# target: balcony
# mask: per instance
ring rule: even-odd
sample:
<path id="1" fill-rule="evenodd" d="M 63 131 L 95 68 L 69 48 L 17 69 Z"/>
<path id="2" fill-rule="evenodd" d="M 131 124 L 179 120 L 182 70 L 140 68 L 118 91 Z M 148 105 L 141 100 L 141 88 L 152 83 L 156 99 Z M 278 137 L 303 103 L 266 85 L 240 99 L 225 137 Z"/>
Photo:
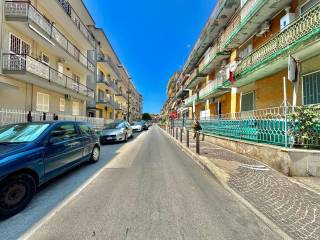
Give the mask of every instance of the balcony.
<path id="1" fill-rule="evenodd" d="M 128 101 L 128 96 L 124 93 L 120 91 L 119 90 L 118 94 L 116 94 L 117 97 L 121 97 L 126 101 Z"/>
<path id="2" fill-rule="evenodd" d="M 301 60 L 312 57 L 313 55 L 318 54 L 319 46 L 320 18 L 320 4 L 318 4 L 308 12 L 291 23 L 287 28 L 280 32 L 262 46 L 255 50 L 247 57 L 240 62 L 235 73 L 237 79 L 241 80 L 240 82 L 248 82 L 280 70 L 287 67 L 288 62 L 287 58 L 290 51 L 294 50 L 295 56 Z M 246 81 L 242 78 L 246 75 Z M 254 74 L 248 74 L 255 72 Z"/>
<path id="3" fill-rule="evenodd" d="M 216 44 L 207 51 L 204 58 L 200 64 L 199 67 L 199 72 L 202 74 L 208 74 L 221 64 L 221 60 L 222 61 L 230 56 L 230 52 L 228 51 L 221 51 L 220 45 Z"/>
<path id="4" fill-rule="evenodd" d="M 79 49 L 66 38 L 52 23 L 48 21 L 46 17 L 41 14 L 34 6 L 27 2 L 15 1 L 6 1 L 4 11 L 6 20 L 11 22 L 15 27 L 28 36 L 33 39 L 35 39 L 42 43 L 46 49 L 50 49 L 51 52 L 60 56 L 66 57 L 69 60 L 68 63 L 75 67 L 79 67 L 79 64 L 87 70 L 89 70 L 92 74 L 95 70 L 95 67 L 93 63 L 91 63 L 85 55 L 81 53 Z"/>
<path id="5" fill-rule="evenodd" d="M 205 78 L 204 76 L 200 74 L 199 69 L 200 68 L 196 68 L 192 73 L 186 83 L 185 86 L 186 89 L 191 89 L 193 88 L 198 84 L 206 80 L 206 76 Z"/>
<path id="6" fill-rule="evenodd" d="M 230 19 L 234 14 L 237 9 L 238 9 L 240 4 L 240 0 L 221 0 L 216 2 L 217 4 L 210 18 L 201 34 L 199 39 L 193 49 L 184 67 L 184 72 L 188 73 L 194 68 L 208 48 L 212 42 L 216 39 L 219 34 L 219 32 L 223 30 L 226 26 Z"/>
<path id="7" fill-rule="evenodd" d="M 230 91 L 230 88 L 227 88 L 223 87 L 225 80 L 223 77 L 219 77 L 214 80 L 208 83 L 208 85 L 204 88 L 200 90 L 199 95 L 199 100 L 205 100 L 211 97 L 219 95 L 223 95 L 226 92 Z"/>
<path id="8" fill-rule="evenodd" d="M 112 80 L 107 78 L 103 76 L 98 76 L 98 80 L 97 83 L 105 84 L 106 87 L 107 85 L 108 90 L 110 90 L 113 94 L 117 94 L 119 91 L 118 87 L 116 85 Z"/>
<path id="9" fill-rule="evenodd" d="M 97 103 L 100 104 L 106 105 L 107 107 L 114 108 L 114 101 L 112 97 L 105 94 L 98 94 L 98 96 Z"/>
<path id="10" fill-rule="evenodd" d="M 194 101 L 195 103 L 198 99 L 198 94 L 195 94 L 190 97 L 186 99 L 185 98 L 184 105 L 184 106 L 188 107 L 186 106 L 192 106 Z"/>
<path id="11" fill-rule="evenodd" d="M 2 61 L 3 65 L 2 68 L 4 74 L 9 74 L 16 79 L 20 80 L 37 85 L 41 87 L 55 91 L 60 93 L 73 95 L 75 97 L 83 99 L 89 98 L 94 99 L 95 92 L 84 85 L 63 74 L 43 63 L 35 59 L 30 56 L 25 55 L 7 54 L 3 54 Z"/>
<path id="12" fill-rule="evenodd" d="M 50 12 L 54 14 L 55 18 L 62 26 L 66 26 L 67 30 L 70 34 L 72 36 L 80 43 L 83 48 L 90 49 L 94 49 L 95 45 L 95 40 L 88 28 L 83 22 L 80 17 L 73 8 L 70 3 L 66 0 L 42 0 L 38 1 L 41 6 L 45 8 Z M 79 2 L 79 4 L 82 4 L 81 1 L 71 1 L 74 2 Z"/>
<path id="13" fill-rule="evenodd" d="M 270 20 L 273 16 L 290 4 L 291 0 L 283 0 L 279 1 L 269 0 L 248 0 L 241 9 L 240 13 L 229 25 L 223 35 L 223 48 L 228 49 L 239 47 L 243 43 L 255 33 L 263 23 Z"/>
<path id="14" fill-rule="evenodd" d="M 119 68 L 112 60 L 109 56 L 106 56 L 102 54 L 99 54 L 97 60 L 98 63 L 102 63 L 104 67 L 105 67 L 107 71 L 118 79 L 121 79 L 121 76 L 120 72 L 118 68 Z"/>

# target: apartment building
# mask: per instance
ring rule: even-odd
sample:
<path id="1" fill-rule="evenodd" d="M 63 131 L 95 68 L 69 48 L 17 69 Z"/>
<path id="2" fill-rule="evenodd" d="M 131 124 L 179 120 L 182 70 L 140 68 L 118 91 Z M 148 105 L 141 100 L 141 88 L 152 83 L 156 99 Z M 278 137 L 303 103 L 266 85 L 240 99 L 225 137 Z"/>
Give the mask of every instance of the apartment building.
<path id="1" fill-rule="evenodd" d="M 1 1 L 0 6 L 2 10 L 0 14 L 1 30 L 1 52 L 0 93 L 0 106 L 15 109 L 22 109 L 26 111 L 50 112 L 60 115 L 86 115 L 86 101 L 94 98 L 96 92 L 88 86 L 94 84 L 95 64 L 94 52 L 95 48 L 95 41 L 87 26 L 96 24 L 81 1 L 73 0 L 67 1 L 63 0 L 17 1 Z"/>
<path id="2" fill-rule="evenodd" d="M 120 119 L 125 119 L 128 112 L 128 90 L 131 86 L 135 93 L 133 103 L 139 102 L 138 94 L 126 70 L 121 63 L 103 30 L 96 27 L 93 19 L 82 1 L 76 0 L 45 0 L 19 1 L 0 1 L 1 12 L 0 17 L 1 38 L 0 42 L 1 48 L 0 69 L 0 107 L 28 111 L 61 115 L 67 115 L 97 117 L 109 120 Z"/>
<path id="3" fill-rule="evenodd" d="M 286 104 L 294 106 L 320 103 L 320 53 L 319 42 L 320 20 L 320 9 L 319 0 L 222 0 L 218 3 L 184 66 L 182 73 L 176 85 L 171 83 L 169 101 L 173 93 L 176 99 L 171 106 L 171 112 L 183 111 L 188 118 L 198 117 L 203 118 L 225 114 L 277 107 Z M 181 100 L 185 103 L 179 106 Z"/>

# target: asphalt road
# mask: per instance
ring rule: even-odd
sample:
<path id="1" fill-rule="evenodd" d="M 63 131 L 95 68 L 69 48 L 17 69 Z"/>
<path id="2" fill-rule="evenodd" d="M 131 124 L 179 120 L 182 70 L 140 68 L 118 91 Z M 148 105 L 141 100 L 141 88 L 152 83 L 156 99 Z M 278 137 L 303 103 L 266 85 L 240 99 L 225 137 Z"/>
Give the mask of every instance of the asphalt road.
<path id="1" fill-rule="evenodd" d="M 159 239 L 164 240 L 175 239 L 188 239 L 192 240 L 205 239 L 255 239 L 270 239 L 275 240 L 280 238 L 276 235 L 252 213 L 221 187 L 212 176 L 205 172 L 174 145 L 170 143 L 164 133 L 158 127 L 154 127 L 124 146 L 104 146 L 102 160 L 92 172 L 100 168 L 100 174 L 87 186 L 81 192 L 44 220 L 40 218 L 31 225 L 23 220 L 26 216 L 31 215 L 47 205 L 47 201 L 66 188 L 66 183 L 73 177 L 72 183 L 78 185 L 76 175 L 83 171 L 89 171 L 90 166 L 85 166 L 73 171 L 52 183 L 39 193 L 36 199 L 28 209 L 8 222 L 0 223 L 1 240 L 4 232 L 10 233 L 15 226 L 9 223 L 18 223 L 27 225 L 24 229 L 30 229 L 24 236 L 32 240 L 55 239 L 109 239 L 113 240 L 132 239 L 144 240 Z M 109 152 L 110 148 L 118 148 L 118 152 Z M 52 213 L 54 204 L 45 212 Z M 48 191 L 52 194 L 44 193 Z"/>

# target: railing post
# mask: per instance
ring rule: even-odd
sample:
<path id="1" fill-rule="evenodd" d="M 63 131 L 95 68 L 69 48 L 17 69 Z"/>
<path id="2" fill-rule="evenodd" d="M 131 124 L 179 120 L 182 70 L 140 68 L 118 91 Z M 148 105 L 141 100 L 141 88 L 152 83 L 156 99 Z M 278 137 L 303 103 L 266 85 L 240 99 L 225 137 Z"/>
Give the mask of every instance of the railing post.
<path id="1" fill-rule="evenodd" d="M 187 144 L 188 149 L 190 147 L 189 140 L 189 130 L 187 130 L 186 136 L 187 140 L 186 138 Z"/>
<path id="2" fill-rule="evenodd" d="M 176 138 L 178 141 L 178 132 L 179 128 L 176 128 Z"/>
<path id="3" fill-rule="evenodd" d="M 180 143 L 182 143 L 182 140 L 183 128 L 180 128 Z"/>
<path id="4" fill-rule="evenodd" d="M 199 154 L 200 154 L 200 143 L 199 134 L 200 136 L 199 132 L 196 132 L 196 153 Z"/>

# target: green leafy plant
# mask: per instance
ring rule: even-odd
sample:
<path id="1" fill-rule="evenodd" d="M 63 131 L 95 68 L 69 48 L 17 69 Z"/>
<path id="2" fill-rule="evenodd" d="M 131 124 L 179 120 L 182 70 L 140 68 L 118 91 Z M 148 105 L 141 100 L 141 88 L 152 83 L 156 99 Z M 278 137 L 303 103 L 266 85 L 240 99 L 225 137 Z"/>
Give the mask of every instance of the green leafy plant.
<path id="1" fill-rule="evenodd" d="M 306 148 L 320 148 L 320 105 L 311 105 L 307 106 L 298 107 L 290 114 L 290 118 L 292 121 L 292 125 L 290 128 L 289 133 L 294 139 L 295 146 L 300 146 Z"/>

